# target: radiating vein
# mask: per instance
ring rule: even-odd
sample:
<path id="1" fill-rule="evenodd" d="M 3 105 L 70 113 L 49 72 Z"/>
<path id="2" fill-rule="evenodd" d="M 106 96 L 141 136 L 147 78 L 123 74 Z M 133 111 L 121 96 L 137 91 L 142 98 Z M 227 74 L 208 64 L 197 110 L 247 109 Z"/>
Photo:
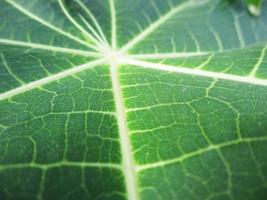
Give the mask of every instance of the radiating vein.
<path id="1" fill-rule="evenodd" d="M 120 59 L 121 64 L 127 64 L 142 67 L 147 68 L 164 71 L 173 72 L 184 74 L 194 75 L 199 76 L 208 77 L 218 79 L 227 80 L 237 82 L 241 82 L 245 83 L 258 85 L 267 86 L 267 80 L 261 79 L 257 79 L 252 77 L 246 76 L 241 76 L 217 72 L 205 71 L 204 70 L 187 68 L 175 66 L 162 64 L 144 61 L 137 60 L 125 57 Z"/>
<path id="2" fill-rule="evenodd" d="M 69 54 L 79 55 L 84 56 L 95 57 L 99 57 L 100 55 L 99 53 L 87 51 L 74 49 L 60 47 L 48 45 L 39 44 L 37 43 L 27 42 L 15 40 L 4 39 L 0 39 L 0 44 L 2 44 L 14 46 L 28 47 L 30 48 L 44 50 L 48 51 L 59 52 Z"/>
<path id="3" fill-rule="evenodd" d="M 111 34 L 112 49 L 115 50 L 116 50 L 117 46 L 117 37 L 116 39 L 117 34 L 116 29 L 117 31 L 116 24 L 116 15 L 115 4 L 114 0 L 109 0 L 111 15 L 111 24 L 112 22 L 111 27 L 112 27 Z"/>
<path id="4" fill-rule="evenodd" d="M 130 41 L 123 47 L 121 48 L 121 52 L 125 52 L 132 48 L 138 43 L 145 39 L 149 34 L 153 33 L 156 29 L 162 25 L 173 16 L 178 13 L 192 7 L 199 5 L 199 4 L 193 1 L 185 1 L 185 3 L 180 4 L 176 7 L 172 8 L 171 9 L 169 12 L 162 16 L 156 21 L 153 23 L 138 35 L 135 37 Z M 208 2 L 206 1 L 200 1 L 203 3 Z"/>
<path id="5" fill-rule="evenodd" d="M 137 190 L 135 173 L 134 168 L 134 164 L 133 162 L 131 145 L 129 137 L 129 133 L 127 125 L 126 116 L 126 109 L 125 109 L 123 100 L 122 93 L 120 86 L 118 74 L 117 69 L 118 71 L 118 67 L 115 62 L 111 62 L 110 71 L 111 69 L 112 85 L 113 89 L 117 115 L 118 124 L 119 128 L 121 148 L 123 161 L 123 166 L 126 184 L 127 188 L 128 198 L 130 200 L 138 200 L 138 195 Z"/>
<path id="6" fill-rule="evenodd" d="M 100 25 L 93 14 L 91 12 L 88 7 L 87 7 L 79 0 L 75 0 L 88 15 L 91 18 L 95 25 L 98 31 L 102 38 L 105 42 L 106 43 L 108 44 L 106 37 L 104 34 L 102 29 Z"/>
<path id="7" fill-rule="evenodd" d="M 95 30 L 94 29 L 88 22 L 81 14 L 78 14 L 78 15 L 87 28 L 89 29 L 99 42 L 103 44 L 104 46 L 108 46 L 108 42 L 104 41 L 106 40 L 102 38 L 101 37 L 97 31 Z"/>
<path id="8" fill-rule="evenodd" d="M 117 44 L 117 38 L 116 36 L 117 32 L 116 21 L 116 15 L 115 4 L 114 0 L 109 0 L 110 7 L 111 13 L 111 21 L 112 33 L 111 37 L 112 47 L 109 58 L 110 70 L 112 85 L 113 92 L 114 96 L 116 111 L 117 118 L 119 131 L 119 137 L 121 146 L 122 160 L 123 168 L 125 179 L 128 200 L 139 200 L 137 189 L 136 176 L 134 168 L 134 162 L 132 152 L 131 144 L 129 136 L 129 131 L 127 125 L 126 114 L 126 110 L 124 106 L 122 91 L 120 84 L 119 78 L 118 67 L 119 67 L 117 61 L 118 57 L 113 56 L 114 52 L 116 52 Z"/>
<path id="9" fill-rule="evenodd" d="M 179 52 L 175 53 L 163 53 L 145 54 L 140 54 L 128 55 L 128 57 L 136 59 L 150 59 L 148 60 L 157 59 L 168 59 L 177 58 L 192 57 L 206 55 L 210 53 L 208 52 Z"/>
<path id="10" fill-rule="evenodd" d="M 73 68 L 54 75 L 50 76 L 47 77 L 30 83 L 23 85 L 22 86 L 11 90 L 4 93 L 0 94 L 0 101 L 5 99 L 10 98 L 14 96 L 25 92 L 49 83 L 77 73 L 104 63 L 104 61 L 103 59 L 100 59 L 93 61 Z"/>
<path id="11" fill-rule="evenodd" d="M 63 0 L 58 0 L 58 2 L 62 10 L 65 15 L 74 26 L 79 30 L 94 43 L 99 47 L 97 48 L 103 49 L 103 44 L 99 43 L 99 41 L 87 31 L 79 24 L 76 22 L 67 10 L 63 2 Z"/>
<path id="12" fill-rule="evenodd" d="M 19 10 L 26 15 L 32 19 L 53 30 L 59 33 L 60 34 L 65 36 L 81 44 L 96 50 L 99 50 L 93 45 L 91 45 L 84 41 L 61 29 L 49 23 L 37 16 L 32 13 L 31 13 L 20 5 L 15 2 L 16 1 L 10 0 L 5 0 L 17 9 Z"/>

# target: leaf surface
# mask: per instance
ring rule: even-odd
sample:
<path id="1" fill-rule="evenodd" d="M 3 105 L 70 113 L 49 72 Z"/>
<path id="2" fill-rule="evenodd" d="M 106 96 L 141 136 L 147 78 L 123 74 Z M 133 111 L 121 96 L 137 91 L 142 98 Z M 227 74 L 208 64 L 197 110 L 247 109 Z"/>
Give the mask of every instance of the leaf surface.
<path id="1" fill-rule="evenodd" d="M 246 10 L 246 4 L 241 1 L 207 0 L 149 0 L 145 2 L 141 0 L 103 0 L 99 1 L 85 0 L 2 0 L 0 5 L 0 199 L 111 199 L 148 200 L 152 199 L 215 200 L 264 200 L 267 195 L 267 159 L 265 154 L 267 147 L 267 5 L 263 0 L 261 6 L 262 13 L 256 18 L 251 16 Z"/>

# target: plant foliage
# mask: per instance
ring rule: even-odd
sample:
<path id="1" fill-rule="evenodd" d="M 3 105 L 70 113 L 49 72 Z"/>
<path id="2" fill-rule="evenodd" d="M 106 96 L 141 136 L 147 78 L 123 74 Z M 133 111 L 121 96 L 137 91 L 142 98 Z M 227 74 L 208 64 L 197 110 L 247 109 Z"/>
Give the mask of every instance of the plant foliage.
<path id="1" fill-rule="evenodd" d="M 209 0 L 30 0 L 0 0 L 0 199 L 85 199 L 172 200 L 263 200 L 267 197 L 267 3 L 263 1 L 261 5 L 261 14 L 257 17 L 251 17 L 244 1 Z M 248 1 L 251 9 L 251 5 L 258 9 L 260 5 L 260 1 Z"/>

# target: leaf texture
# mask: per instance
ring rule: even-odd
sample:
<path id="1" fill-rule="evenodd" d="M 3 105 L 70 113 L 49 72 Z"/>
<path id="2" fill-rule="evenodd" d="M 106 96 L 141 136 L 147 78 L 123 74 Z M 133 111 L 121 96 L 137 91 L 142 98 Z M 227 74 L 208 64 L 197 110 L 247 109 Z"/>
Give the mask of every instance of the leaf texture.
<path id="1" fill-rule="evenodd" d="M 264 200 L 267 196 L 267 142 L 267 3 L 263 1 L 261 5 L 261 14 L 256 18 L 246 12 L 246 3 L 241 1 L 209 0 L 150 0 L 146 1 L 136 0 L 1 0 L 0 6 L 0 199 L 91 199 L 104 200 L 109 199 L 148 200 L 152 199 L 195 200 Z"/>

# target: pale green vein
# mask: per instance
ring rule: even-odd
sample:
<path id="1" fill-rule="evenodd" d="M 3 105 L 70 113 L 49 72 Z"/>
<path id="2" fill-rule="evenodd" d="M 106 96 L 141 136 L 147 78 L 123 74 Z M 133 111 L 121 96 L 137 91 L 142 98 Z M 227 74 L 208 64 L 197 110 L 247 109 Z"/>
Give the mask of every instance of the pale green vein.
<path id="1" fill-rule="evenodd" d="M 126 45 L 121 48 L 121 52 L 126 52 L 140 42 L 145 39 L 145 38 L 156 30 L 167 21 L 176 14 L 185 10 L 199 5 L 199 3 L 192 1 L 185 1 L 185 3 L 180 4 L 176 7 L 170 9 L 170 11 L 163 15 L 156 21 L 154 22 L 148 27 L 126 44 Z M 205 3 L 208 1 L 201 1 L 201 3 Z"/>
<path id="2" fill-rule="evenodd" d="M 58 0 L 58 4 L 59 2 L 60 7 L 67 18 L 72 24 L 86 36 L 90 40 L 97 45 L 97 47 L 101 50 L 106 47 L 102 47 L 105 45 L 100 43 L 99 42 L 99 41 L 87 31 L 79 24 L 75 21 L 75 20 L 70 14 L 67 10 L 63 2 L 65 0 Z"/>
<path id="3" fill-rule="evenodd" d="M 256 64 L 251 72 L 249 76 L 252 77 L 256 77 L 257 72 L 259 69 L 264 60 L 265 54 L 266 56 L 267 48 L 267 44 L 261 51 L 260 56 L 257 63 Z"/>
<path id="4" fill-rule="evenodd" d="M 257 169 L 258 175 L 262 181 L 263 182 L 265 182 L 265 179 L 264 170 L 263 170 L 261 165 L 258 161 L 256 157 L 257 157 L 255 154 L 255 153 L 251 144 L 251 143 L 248 144 L 249 150 L 253 164 L 255 165 Z"/>
<path id="5" fill-rule="evenodd" d="M 194 43 L 196 47 L 196 51 L 199 52 L 201 52 L 201 47 L 194 33 L 193 34 L 187 26 L 185 26 L 185 28 L 191 38 Z"/>
<path id="6" fill-rule="evenodd" d="M 38 62 L 40 67 L 47 75 L 48 76 L 52 75 L 46 68 L 42 62 L 44 62 L 42 60 L 38 59 Z M 31 54 L 30 57 L 33 57 L 31 58 L 35 59 Z"/>
<path id="7" fill-rule="evenodd" d="M 209 145 L 208 147 L 197 150 L 190 153 L 184 154 L 184 155 L 177 158 L 172 159 L 168 160 L 159 161 L 159 162 L 152 163 L 141 165 L 137 165 L 135 168 L 137 172 L 154 168 L 161 167 L 168 165 L 177 163 L 182 162 L 187 159 L 191 158 L 195 156 L 200 155 L 213 150 L 220 151 L 221 148 L 233 145 L 237 145 L 241 143 L 248 143 L 260 141 L 266 141 L 267 139 L 266 135 L 262 137 L 252 138 L 247 138 L 230 141 L 221 144 L 215 145 Z"/>
<path id="8" fill-rule="evenodd" d="M 81 44 L 93 49 L 98 50 L 95 45 L 91 45 L 84 41 L 61 29 L 49 23 L 37 16 L 32 13 L 31 13 L 26 9 L 24 8 L 19 4 L 12 0 L 5 0 L 17 9 L 32 19 L 49 28 L 59 33 L 60 34 L 65 36 Z"/>
<path id="9" fill-rule="evenodd" d="M 192 106 L 190 102 L 188 103 L 187 104 L 196 116 L 197 118 L 197 123 L 196 123 L 200 130 L 201 134 L 205 139 L 208 144 L 211 145 L 212 145 L 212 142 L 209 137 L 208 134 L 206 134 L 204 127 L 201 122 L 200 117 L 200 115 L 198 111 Z"/>
<path id="10" fill-rule="evenodd" d="M 112 44 L 112 48 L 115 52 L 116 51 L 117 45 L 117 37 L 116 39 L 117 34 L 116 21 L 116 15 L 115 4 L 114 0 L 109 0 L 111 15 L 111 26 L 112 28 L 111 33 L 112 41 L 111 39 Z"/>
<path id="11" fill-rule="evenodd" d="M 94 29 L 82 15 L 78 14 L 78 15 L 87 28 L 92 32 L 93 36 L 95 36 L 95 37 L 99 42 L 103 44 L 103 46 L 107 46 L 106 47 L 109 45 L 108 42 L 104 41 L 106 40 L 104 39 L 98 34 L 96 30 L 94 30 Z"/>
<path id="12" fill-rule="evenodd" d="M 214 55 L 215 54 L 210 54 L 207 60 L 195 68 L 196 69 L 202 69 L 203 68 L 213 59 Z"/>
<path id="13" fill-rule="evenodd" d="M 219 156 L 223 163 L 227 173 L 227 194 L 230 195 L 231 195 L 232 189 L 232 181 L 233 183 L 232 178 L 232 171 L 230 167 L 230 165 L 226 159 L 225 158 L 225 157 L 220 150 L 221 149 L 217 149 L 217 152 Z M 231 200 L 233 200 L 232 197 Z"/>
<path id="14" fill-rule="evenodd" d="M 132 130 L 130 133 L 130 135 L 137 134 L 147 134 L 145 133 L 153 132 L 161 130 L 165 130 L 169 128 L 173 128 L 178 125 L 184 125 L 184 123 L 180 123 L 174 122 L 168 125 L 161 125 L 157 127 L 148 129 Z"/>
<path id="15" fill-rule="evenodd" d="M 147 68 L 164 71 L 173 72 L 184 74 L 199 76 L 225 80 L 250 84 L 258 85 L 267 86 L 267 80 L 254 78 L 249 76 L 241 76 L 229 74 L 201 70 L 199 69 L 195 69 L 180 67 L 175 66 L 156 63 L 137 60 L 125 57 L 121 57 L 120 60 L 119 60 L 121 64 L 126 64 L 140 67 Z"/>
<path id="16" fill-rule="evenodd" d="M 75 0 L 81 7 L 92 20 L 98 31 L 102 38 L 105 42 L 107 45 L 108 43 L 106 37 L 104 34 L 102 29 L 100 25 L 93 14 L 91 12 L 88 7 L 87 7 L 79 0 Z"/>
<path id="17" fill-rule="evenodd" d="M 168 108 L 168 106 L 179 105 L 185 105 L 185 103 L 181 102 L 171 102 L 169 103 L 161 103 L 153 105 L 142 107 L 130 108 L 126 109 L 126 112 L 134 112 L 148 110 L 155 108 L 167 106 Z"/>
<path id="18" fill-rule="evenodd" d="M 39 200 L 43 200 L 43 194 L 45 187 L 45 182 L 46 174 L 46 170 L 42 170 L 40 183 L 37 199 Z"/>
<path id="19" fill-rule="evenodd" d="M 28 137 L 32 144 L 33 148 L 32 158 L 32 162 L 35 162 L 37 158 L 37 144 L 35 140 L 34 141 L 33 137 L 30 136 Z"/>
<path id="20" fill-rule="evenodd" d="M 241 26 L 240 27 L 239 17 L 237 17 L 237 16 L 233 14 L 234 18 L 234 22 L 235 28 L 237 35 L 238 39 L 240 43 L 241 48 L 244 48 L 245 46 L 245 41 Z"/>
<path id="21" fill-rule="evenodd" d="M 150 0 L 150 2 L 151 4 L 158 16 L 159 18 L 161 15 L 161 14 L 160 10 L 153 0 Z"/>
<path id="22" fill-rule="evenodd" d="M 77 73 L 96 66 L 104 63 L 104 61 L 103 59 L 99 59 L 94 61 L 93 61 L 73 68 L 59 73 L 30 83 L 23 85 L 22 86 L 11 90 L 4 93 L 0 94 L 0 101 L 6 99 L 10 98 L 14 96 L 25 92 L 49 83 Z"/>
<path id="23" fill-rule="evenodd" d="M 0 128 L 3 129 L 7 129 L 7 127 L 1 124 L 0 123 Z"/>
<path id="24" fill-rule="evenodd" d="M 3 60 L 3 65 L 11 76 L 12 77 L 13 77 L 18 83 L 23 84 L 25 83 L 11 71 L 13 70 L 9 67 L 3 54 L 1 54 L 2 62 Z"/>
<path id="25" fill-rule="evenodd" d="M 70 113 L 68 113 L 67 116 L 67 118 L 65 122 L 64 129 L 64 146 L 63 157 L 63 161 L 66 161 L 67 160 L 68 146 L 68 128 L 70 117 Z"/>
<path id="26" fill-rule="evenodd" d="M 0 39 L 0 44 L 10 45 L 11 46 L 26 47 L 30 48 L 43 50 L 48 51 L 64 53 L 69 54 L 85 56 L 94 57 L 99 57 L 102 55 L 100 54 L 95 52 L 80 50 L 67 48 L 54 46 L 41 44 L 29 42 L 20 41 L 16 40 L 2 39 Z"/>
<path id="27" fill-rule="evenodd" d="M 113 90 L 116 109 L 118 123 L 120 140 L 122 155 L 123 164 L 123 168 L 127 190 L 129 200 L 137 200 L 139 199 L 137 190 L 137 186 L 136 177 L 134 169 L 134 161 L 132 156 L 132 152 L 130 140 L 129 135 L 129 131 L 127 126 L 126 115 L 123 99 L 122 93 L 119 81 L 118 68 L 118 67 L 117 63 L 112 60 L 110 62 L 110 70 L 112 82 L 112 86 Z"/>
<path id="28" fill-rule="evenodd" d="M 115 116 L 116 114 L 115 112 L 111 112 L 107 111 L 95 110 L 87 109 L 84 111 L 72 111 L 68 112 L 70 111 L 66 112 L 52 112 L 47 114 L 47 115 L 50 114 L 68 114 L 66 115 L 71 114 L 85 114 L 92 113 L 99 114 L 108 115 Z"/>
<path id="29" fill-rule="evenodd" d="M 89 199 L 90 199 L 90 192 L 88 190 L 85 178 L 86 176 L 85 169 L 86 168 L 82 167 L 81 172 L 81 179 L 80 177 L 81 181 L 81 186 L 85 192 L 86 193 L 86 197 Z"/>
<path id="30" fill-rule="evenodd" d="M 219 102 L 227 106 L 231 111 L 235 113 L 236 117 L 235 122 L 236 120 L 236 133 L 238 138 L 241 139 L 242 137 L 240 127 L 240 113 L 237 108 L 236 108 L 230 103 L 227 102 L 219 99 L 215 97 L 208 96 L 209 98 Z"/>
<path id="31" fill-rule="evenodd" d="M 216 42 L 218 47 L 218 51 L 221 52 L 224 50 L 222 41 L 220 37 L 220 36 L 212 26 L 208 25 L 207 25 L 210 31 L 215 39 Z"/>
<path id="32" fill-rule="evenodd" d="M 178 53 L 172 52 L 174 53 L 162 53 L 144 54 L 140 54 L 128 55 L 126 56 L 130 58 L 141 59 L 146 59 L 150 60 L 157 59 L 168 59 L 183 58 L 192 57 L 201 56 L 209 54 L 209 52 L 176 52 Z"/>
<path id="33" fill-rule="evenodd" d="M 82 162 L 64 161 L 59 161 L 61 162 L 43 164 L 35 163 L 24 163 L 6 164 L 0 164 L 0 171 L 13 169 L 32 168 L 38 168 L 46 170 L 51 168 L 68 167 L 79 167 L 106 168 L 113 168 L 121 170 L 121 166 L 120 164 L 112 163 L 106 163 L 94 162 L 96 163 L 90 162 Z"/>

